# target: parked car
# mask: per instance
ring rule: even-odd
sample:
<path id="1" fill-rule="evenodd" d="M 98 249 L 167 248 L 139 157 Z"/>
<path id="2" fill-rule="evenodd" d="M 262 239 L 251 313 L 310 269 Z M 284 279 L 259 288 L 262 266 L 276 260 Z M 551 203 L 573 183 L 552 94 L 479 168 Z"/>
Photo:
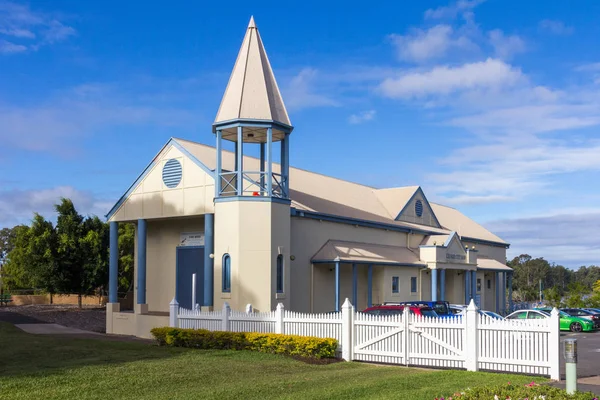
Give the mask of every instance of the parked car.
<path id="1" fill-rule="evenodd" d="M 598 308 L 582 308 L 585 310 L 591 311 L 596 313 L 600 313 L 600 309 Z"/>
<path id="2" fill-rule="evenodd" d="M 400 302 L 396 303 L 388 302 L 384 303 L 384 305 L 404 305 L 406 304 L 410 306 L 415 306 L 428 307 L 434 310 L 438 316 L 443 318 L 452 317 L 454 314 L 450 310 L 448 301 L 409 301 L 407 302 Z"/>
<path id="3" fill-rule="evenodd" d="M 577 317 L 573 317 L 564 312 L 559 311 L 560 321 L 560 330 L 569 330 L 573 332 L 592 331 L 594 330 L 594 325 L 591 321 Z M 532 309 L 530 310 L 519 310 L 512 313 L 507 316 L 506 319 L 529 320 L 550 318 L 550 313 L 541 309 Z"/>
<path id="4" fill-rule="evenodd" d="M 481 310 L 481 312 L 489 317 L 493 318 L 494 319 L 503 320 L 506 319 L 502 316 L 496 313 L 491 311 Z"/>
<path id="5" fill-rule="evenodd" d="M 584 318 L 589 320 L 593 322 L 596 329 L 600 327 L 600 313 L 590 311 L 583 309 L 565 308 L 560 310 L 572 316 L 577 317 Z"/>
<path id="6" fill-rule="evenodd" d="M 459 314 L 464 310 L 468 307 L 467 306 L 454 304 L 450 304 L 449 307 L 450 312 L 453 314 Z"/>
<path id="7" fill-rule="evenodd" d="M 382 304 L 384 305 L 372 306 L 362 311 L 366 313 L 374 315 L 394 315 L 403 314 L 404 309 L 404 305 Z M 424 306 L 409 306 L 411 314 L 430 317 L 438 318 L 439 316 L 432 308 Z"/>

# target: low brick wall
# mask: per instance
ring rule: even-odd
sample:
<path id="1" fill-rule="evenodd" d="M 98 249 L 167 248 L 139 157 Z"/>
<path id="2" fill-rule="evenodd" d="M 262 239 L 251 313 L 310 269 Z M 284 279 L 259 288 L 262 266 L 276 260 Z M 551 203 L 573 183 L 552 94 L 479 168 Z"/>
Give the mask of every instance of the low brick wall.
<path id="1" fill-rule="evenodd" d="M 23 305 L 46 304 L 51 304 L 50 299 L 50 294 L 44 295 L 12 295 L 11 297 L 13 301 L 10 305 Z M 78 304 L 78 295 L 52 295 L 52 304 Z M 82 304 L 87 305 L 102 305 L 106 304 L 107 298 L 98 296 L 82 296 Z"/>

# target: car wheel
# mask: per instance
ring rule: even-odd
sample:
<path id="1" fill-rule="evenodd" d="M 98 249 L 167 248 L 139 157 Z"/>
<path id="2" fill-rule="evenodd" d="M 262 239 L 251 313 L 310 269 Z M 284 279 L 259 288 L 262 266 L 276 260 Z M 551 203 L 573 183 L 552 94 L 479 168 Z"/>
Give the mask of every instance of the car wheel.
<path id="1" fill-rule="evenodd" d="M 583 329 L 581 324 L 577 322 L 575 322 L 570 325 L 570 330 L 573 332 L 581 332 Z"/>

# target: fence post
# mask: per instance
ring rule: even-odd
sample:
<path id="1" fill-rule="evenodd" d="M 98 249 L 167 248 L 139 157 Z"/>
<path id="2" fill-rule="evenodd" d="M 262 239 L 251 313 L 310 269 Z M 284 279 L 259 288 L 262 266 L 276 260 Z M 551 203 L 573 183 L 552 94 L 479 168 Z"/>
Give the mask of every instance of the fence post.
<path id="1" fill-rule="evenodd" d="M 354 307 L 350 302 L 348 298 L 346 298 L 342 306 L 342 333 L 341 337 L 342 357 L 345 361 L 352 361 L 353 357 L 354 349 L 353 337 L 354 325 Z"/>
<path id="2" fill-rule="evenodd" d="M 478 335 L 478 309 L 473 299 L 472 298 L 466 310 L 465 321 L 465 339 L 463 342 L 463 349 L 465 357 L 465 368 L 469 371 L 478 371 L 478 354 L 479 350 Z"/>
<path id="3" fill-rule="evenodd" d="M 275 333 L 282 334 L 284 333 L 284 306 L 282 303 L 278 303 L 276 308 L 275 315 Z"/>
<path id="4" fill-rule="evenodd" d="M 170 317 L 169 321 L 169 326 L 177 328 L 178 326 L 178 319 L 179 305 L 175 297 L 174 297 L 170 304 L 170 308 L 169 317 Z"/>
<path id="5" fill-rule="evenodd" d="M 404 328 L 403 346 L 404 350 L 404 363 L 407 367 L 409 365 L 410 355 L 409 357 L 410 335 L 410 322 L 411 314 L 409 305 L 405 305 L 403 310 L 402 317 L 403 324 Z"/>
<path id="6" fill-rule="evenodd" d="M 231 309 L 228 303 L 229 302 L 224 302 L 222 312 L 222 326 L 221 330 L 224 331 L 229 331 L 230 329 L 230 317 Z"/>
<path id="7" fill-rule="evenodd" d="M 550 372 L 550 378 L 554 380 L 560 380 L 560 315 L 557 308 L 552 308 L 549 324 L 549 341 L 548 346 L 549 350 Z"/>
<path id="8" fill-rule="evenodd" d="M 251 304 L 250 303 L 246 305 L 246 313 L 249 314 L 253 313 L 253 308 Z"/>

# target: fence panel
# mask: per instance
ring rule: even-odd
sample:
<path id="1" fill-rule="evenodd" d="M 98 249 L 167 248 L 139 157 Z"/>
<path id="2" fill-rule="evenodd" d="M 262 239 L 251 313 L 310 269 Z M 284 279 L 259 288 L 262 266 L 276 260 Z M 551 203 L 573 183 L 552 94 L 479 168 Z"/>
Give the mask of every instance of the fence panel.
<path id="1" fill-rule="evenodd" d="M 362 361 L 401 364 L 405 364 L 405 325 L 401 314 L 386 316 L 372 315 L 364 313 L 356 313 L 354 321 L 354 359 Z"/>
<path id="2" fill-rule="evenodd" d="M 221 330 L 222 318 L 222 311 L 215 311 L 209 312 L 196 310 L 192 310 L 183 308 L 179 308 L 178 314 L 179 326 L 180 328 L 201 329 L 205 329 L 213 331 Z"/>
<path id="3" fill-rule="evenodd" d="M 551 375 L 550 345 L 550 319 L 518 320 L 496 320 L 483 315 L 479 315 L 478 331 L 479 345 L 478 365 L 481 370 L 499 371 L 521 373 L 536 375 Z"/>
<path id="4" fill-rule="evenodd" d="M 309 336 L 323 338 L 332 338 L 337 339 L 341 344 L 342 336 L 342 317 L 341 313 L 325 314 L 313 314 L 293 312 L 285 310 L 283 317 L 283 333 L 291 335 Z"/>
<path id="5" fill-rule="evenodd" d="M 455 368 L 465 369 L 464 336 L 465 324 L 461 318 L 449 318 L 445 319 L 419 316 L 420 315 L 410 315 L 409 330 L 409 342 L 408 361 L 407 365 L 432 367 Z"/>
<path id="6" fill-rule="evenodd" d="M 230 320 L 230 330 L 234 332 L 247 332 L 270 333 L 275 333 L 275 323 L 276 321 L 275 312 L 251 313 L 231 311 Z"/>

